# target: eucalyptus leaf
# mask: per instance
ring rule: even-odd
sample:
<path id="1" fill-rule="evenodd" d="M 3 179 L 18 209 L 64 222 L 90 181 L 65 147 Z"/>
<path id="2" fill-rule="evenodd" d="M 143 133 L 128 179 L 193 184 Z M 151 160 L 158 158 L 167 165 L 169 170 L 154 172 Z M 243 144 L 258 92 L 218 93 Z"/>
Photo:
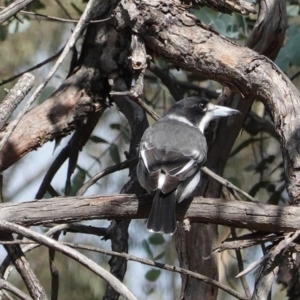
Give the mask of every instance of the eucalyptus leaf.
<path id="1" fill-rule="evenodd" d="M 165 241 L 165 240 L 162 234 L 158 233 L 155 233 L 151 235 L 148 240 L 150 241 L 148 242 L 154 245 L 159 245 L 164 243 Z"/>
<path id="2" fill-rule="evenodd" d="M 145 251 L 150 258 L 152 259 L 153 257 L 153 253 L 148 242 L 146 242 L 148 241 L 144 239 L 142 243 L 142 246 Z"/>
<path id="3" fill-rule="evenodd" d="M 161 273 L 161 271 L 156 269 L 152 269 L 148 271 L 145 275 L 146 279 L 152 282 L 153 282 L 157 280 Z"/>
<path id="4" fill-rule="evenodd" d="M 112 159 L 115 163 L 120 163 L 121 161 L 120 155 L 119 153 L 119 149 L 117 145 L 115 144 L 111 144 L 109 148 L 109 153 Z"/>
<path id="5" fill-rule="evenodd" d="M 106 143 L 106 144 L 109 142 L 104 139 L 94 135 L 90 137 L 90 140 L 95 143 Z"/>

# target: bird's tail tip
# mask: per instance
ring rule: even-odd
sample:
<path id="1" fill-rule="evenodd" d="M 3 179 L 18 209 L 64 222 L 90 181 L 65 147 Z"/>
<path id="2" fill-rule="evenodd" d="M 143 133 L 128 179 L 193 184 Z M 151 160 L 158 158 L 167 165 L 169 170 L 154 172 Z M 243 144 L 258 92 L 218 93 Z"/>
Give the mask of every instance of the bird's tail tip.
<path id="1" fill-rule="evenodd" d="M 165 197 L 161 197 L 160 191 L 157 191 L 153 201 L 152 207 L 147 223 L 147 230 L 150 232 L 162 233 L 170 235 L 174 234 L 177 228 L 175 213 L 176 201 L 174 193 L 169 194 Z"/>

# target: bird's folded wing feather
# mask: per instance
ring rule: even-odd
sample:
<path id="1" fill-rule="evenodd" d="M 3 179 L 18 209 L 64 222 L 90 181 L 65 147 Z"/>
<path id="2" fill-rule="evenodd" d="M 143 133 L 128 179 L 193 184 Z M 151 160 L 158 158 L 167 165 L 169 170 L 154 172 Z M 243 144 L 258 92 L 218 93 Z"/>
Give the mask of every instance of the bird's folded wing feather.
<path id="1" fill-rule="evenodd" d="M 162 192 L 166 194 L 176 189 L 180 182 L 185 180 L 199 170 L 199 167 L 204 163 L 206 156 L 206 142 L 205 138 L 199 130 L 188 125 L 179 126 L 172 126 L 172 122 L 157 122 L 152 127 L 148 128 L 143 137 L 140 147 L 140 154 L 141 158 L 138 167 L 138 175 L 141 183 L 147 191 L 152 191 L 158 188 L 159 181 L 159 177 L 161 173 L 165 174 L 164 182 L 161 188 Z M 167 133 L 164 135 L 160 134 L 163 132 Z"/>

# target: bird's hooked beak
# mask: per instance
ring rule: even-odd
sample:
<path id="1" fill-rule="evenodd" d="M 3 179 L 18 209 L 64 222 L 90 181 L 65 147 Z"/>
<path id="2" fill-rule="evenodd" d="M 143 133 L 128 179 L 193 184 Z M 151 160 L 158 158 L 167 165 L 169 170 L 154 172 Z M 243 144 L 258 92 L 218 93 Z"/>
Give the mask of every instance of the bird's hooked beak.
<path id="1" fill-rule="evenodd" d="M 229 116 L 240 113 L 238 110 L 230 108 L 223 106 L 215 105 L 211 103 L 209 103 L 208 106 L 208 110 L 212 113 L 213 117 L 213 119 L 220 117 L 224 117 Z"/>
<path id="2" fill-rule="evenodd" d="M 207 110 L 205 114 L 200 121 L 198 125 L 199 130 L 203 133 L 204 133 L 205 128 L 206 128 L 211 120 L 221 117 L 224 117 L 239 113 L 241 113 L 239 111 L 228 107 L 215 105 L 211 103 L 208 103 L 207 108 Z"/>

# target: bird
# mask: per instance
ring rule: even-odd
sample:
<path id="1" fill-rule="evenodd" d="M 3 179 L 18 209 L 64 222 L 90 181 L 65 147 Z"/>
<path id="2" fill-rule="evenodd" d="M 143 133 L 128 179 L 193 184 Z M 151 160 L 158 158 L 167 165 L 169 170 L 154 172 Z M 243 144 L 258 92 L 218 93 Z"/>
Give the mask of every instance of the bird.
<path id="1" fill-rule="evenodd" d="M 142 137 L 138 148 L 139 155 L 137 167 L 137 178 L 141 186 L 150 194 L 154 194 L 152 206 L 147 223 L 147 229 L 151 232 L 157 232 L 171 235 L 175 233 L 177 227 L 176 222 L 176 204 L 191 196 L 200 181 L 200 169 L 206 161 L 207 155 L 207 144 L 204 132 L 210 121 L 216 118 L 230 116 L 240 112 L 237 110 L 223 106 L 215 105 L 205 98 L 198 96 L 184 98 L 177 102 L 160 118 L 154 124 L 147 128 Z"/>

